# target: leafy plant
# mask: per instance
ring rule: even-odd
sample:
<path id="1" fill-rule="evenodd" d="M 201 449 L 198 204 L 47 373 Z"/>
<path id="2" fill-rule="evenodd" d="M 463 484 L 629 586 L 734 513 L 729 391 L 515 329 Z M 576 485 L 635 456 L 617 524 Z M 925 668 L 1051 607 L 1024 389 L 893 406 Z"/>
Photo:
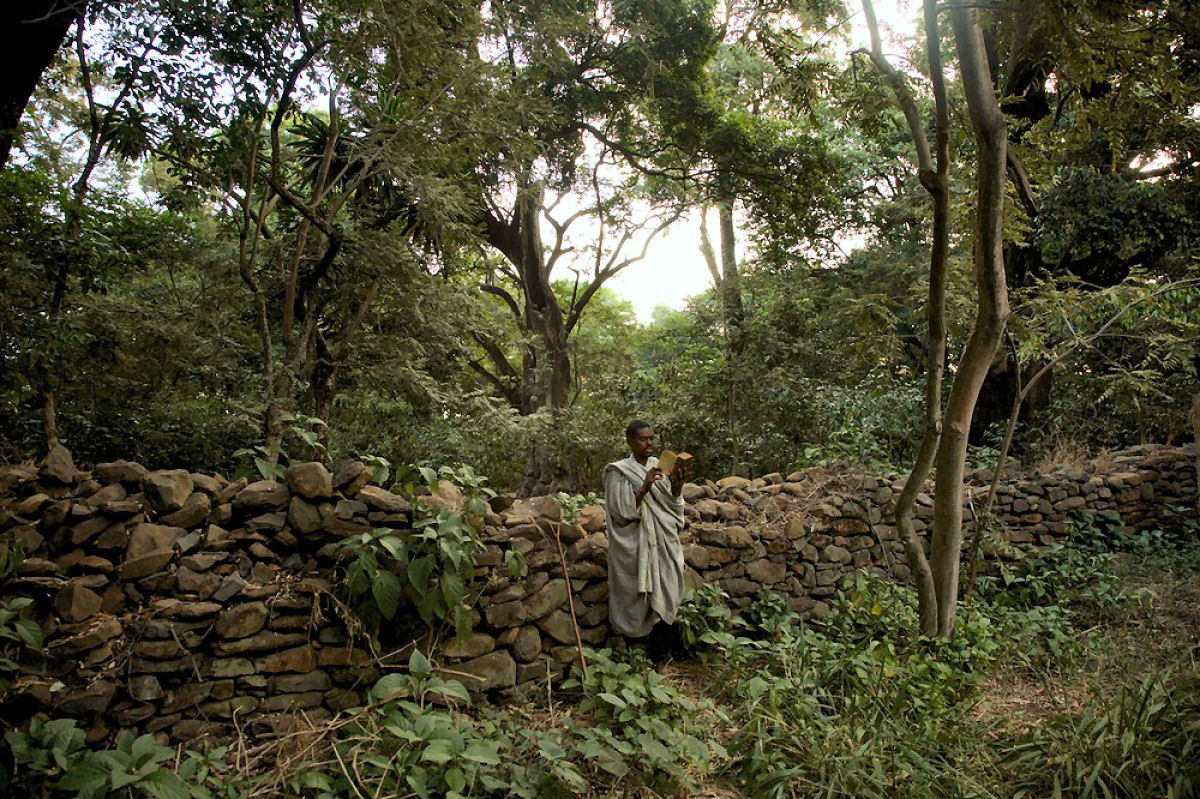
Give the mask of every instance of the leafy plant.
<path id="1" fill-rule="evenodd" d="M 23 619 L 19 617 L 20 611 L 32 605 L 33 599 L 26 597 L 17 597 L 7 600 L 0 608 L 0 697 L 7 693 L 9 686 L 8 675 L 18 671 L 18 665 L 13 659 L 22 647 L 38 650 L 42 649 L 43 635 L 40 625 L 32 619 Z"/>
<path id="2" fill-rule="evenodd" d="M 678 630 L 685 650 L 704 658 L 713 650 L 724 652 L 733 649 L 738 641 L 733 633 L 746 625 L 740 618 L 734 616 L 727 605 L 728 594 L 717 585 L 707 583 L 686 593 L 677 612 L 675 625 Z"/>

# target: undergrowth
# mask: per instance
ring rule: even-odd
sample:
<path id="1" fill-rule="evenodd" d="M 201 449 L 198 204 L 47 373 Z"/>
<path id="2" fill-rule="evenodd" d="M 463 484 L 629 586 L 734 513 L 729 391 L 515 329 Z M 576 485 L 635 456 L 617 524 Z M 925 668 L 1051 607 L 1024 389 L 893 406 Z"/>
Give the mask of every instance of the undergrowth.
<path id="1" fill-rule="evenodd" d="M 638 649 L 588 650 L 588 676 L 579 673 L 542 700 L 509 707 L 472 707 L 467 693 L 415 650 L 406 667 L 381 677 L 363 707 L 256 748 L 194 752 L 168 749 L 150 736 L 122 737 L 112 750 L 89 750 L 73 721 L 43 720 L 6 735 L 5 770 L 12 795 L 154 796 L 181 799 L 227 796 L 382 797 L 758 796 L 949 797 L 1191 797 L 1200 786 L 1200 687 L 1194 623 L 1200 616 L 1200 541 L 1193 521 L 1177 518 L 1161 529 L 1130 535 L 1109 517 L 1080 517 L 1068 542 L 995 564 L 960 609 L 956 634 L 950 642 L 920 637 L 914 592 L 863 571 L 846 580 L 829 616 L 802 624 L 780 596 L 764 590 L 738 615 L 718 587 L 707 586 L 687 597 L 677 622 L 688 663 L 655 668 Z"/>

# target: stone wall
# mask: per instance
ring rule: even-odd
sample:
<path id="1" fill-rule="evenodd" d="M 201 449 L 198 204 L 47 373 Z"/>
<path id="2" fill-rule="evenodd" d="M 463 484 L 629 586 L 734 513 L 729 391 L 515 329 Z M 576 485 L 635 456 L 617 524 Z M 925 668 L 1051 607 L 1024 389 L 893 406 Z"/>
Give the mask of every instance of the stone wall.
<path id="1" fill-rule="evenodd" d="M 156 732 L 178 741 L 234 731 L 267 737 L 288 728 L 298 710 L 317 721 L 360 702 L 383 668 L 359 638 L 357 646 L 329 602 L 337 541 L 374 528 L 412 529 L 413 510 L 405 499 L 372 484 L 370 470 L 355 461 L 344 464 L 333 475 L 316 463 L 293 466 L 285 483 L 234 481 L 176 470 L 151 472 L 128 461 L 102 464 L 90 471 L 76 470 L 67 451 L 58 447 L 40 466 L 0 469 L 0 534 L 27 554 L 17 574 L 0 589 L 3 596 L 31 596 L 47 638 L 44 652 L 23 654 L 22 671 L 0 711 L 10 723 L 40 710 L 80 718 L 96 741 L 123 729 Z M 690 584 L 717 583 L 743 608 L 763 586 L 781 592 L 800 614 L 822 613 L 843 574 L 864 567 L 903 581 L 909 574 L 890 514 L 903 480 L 816 472 L 728 479 L 685 486 L 688 525 L 682 536 Z M 520 500 L 500 496 L 480 524 L 484 545 L 469 596 L 479 618 L 468 638 L 443 640 L 435 654 L 446 669 L 474 689 L 521 690 L 561 677 L 578 656 L 570 610 L 573 605 L 585 646 L 613 642 L 607 622 L 606 549 L 603 508 L 586 507 L 575 524 L 560 524 L 559 506 L 549 497 Z M 1084 469 L 1059 468 L 1049 474 L 1006 477 L 1000 484 L 997 512 L 1010 540 L 1045 544 L 1064 534 L 1078 511 L 1115 512 L 1133 529 L 1153 525 L 1166 506 L 1186 506 L 1194 516 L 1196 481 L 1190 450 L 1151 447 L 1130 450 Z M 507 550 L 521 552 L 529 570 L 514 581 L 504 566 Z M 968 520 L 989 475 L 974 472 L 965 505 Z M 423 501 L 435 507 L 462 503 L 456 492 L 447 487 Z M 932 517 L 932 501 L 922 494 L 915 513 L 918 530 Z"/>

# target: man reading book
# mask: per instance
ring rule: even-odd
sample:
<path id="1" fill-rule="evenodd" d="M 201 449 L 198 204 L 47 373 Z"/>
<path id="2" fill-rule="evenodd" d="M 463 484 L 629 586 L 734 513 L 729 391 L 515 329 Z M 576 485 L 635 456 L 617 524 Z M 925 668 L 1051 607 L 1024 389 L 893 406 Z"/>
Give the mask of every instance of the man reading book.
<path id="1" fill-rule="evenodd" d="M 607 515 L 609 604 L 611 625 L 620 634 L 633 638 L 646 637 L 660 620 L 668 625 L 674 622 L 683 592 L 684 563 L 679 534 L 684 525 L 682 488 L 691 458 L 685 454 L 674 457 L 670 474 L 663 471 L 653 453 L 655 436 L 652 427 L 646 421 L 634 420 L 625 431 L 631 456 L 607 465 L 604 475 Z"/>

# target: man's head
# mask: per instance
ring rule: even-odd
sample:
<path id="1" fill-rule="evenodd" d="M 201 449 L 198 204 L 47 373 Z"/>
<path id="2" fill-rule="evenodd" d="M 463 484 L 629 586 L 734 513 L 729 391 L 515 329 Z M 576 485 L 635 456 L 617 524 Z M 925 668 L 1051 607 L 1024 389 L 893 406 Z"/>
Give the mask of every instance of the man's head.
<path id="1" fill-rule="evenodd" d="M 654 431 L 650 424 L 637 418 L 626 427 L 626 439 L 632 455 L 643 464 L 653 453 L 655 436 Z"/>

